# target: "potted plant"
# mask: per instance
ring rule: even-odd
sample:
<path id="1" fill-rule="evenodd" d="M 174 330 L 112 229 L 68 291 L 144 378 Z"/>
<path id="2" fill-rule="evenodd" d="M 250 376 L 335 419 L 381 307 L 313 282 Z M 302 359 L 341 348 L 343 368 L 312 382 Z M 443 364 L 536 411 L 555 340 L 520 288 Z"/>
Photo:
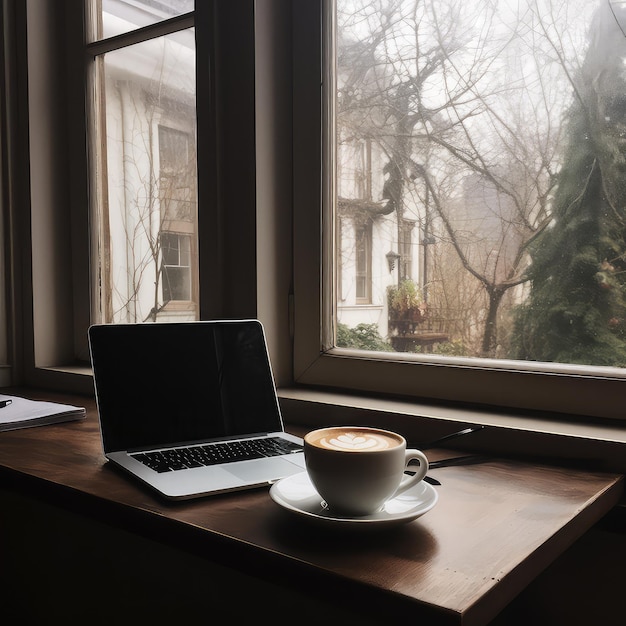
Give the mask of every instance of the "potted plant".
<path id="1" fill-rule="evenodd" d="M 389 318 L 390 324 L 397 322 L 405 322 L 415 324 L 422 322 L 426 315 L 426 305 L 423 299 L 421 291 L 418 286 L 413 280 L 405 279 L 398 285 L 389 286 L 387 290 Z"/>

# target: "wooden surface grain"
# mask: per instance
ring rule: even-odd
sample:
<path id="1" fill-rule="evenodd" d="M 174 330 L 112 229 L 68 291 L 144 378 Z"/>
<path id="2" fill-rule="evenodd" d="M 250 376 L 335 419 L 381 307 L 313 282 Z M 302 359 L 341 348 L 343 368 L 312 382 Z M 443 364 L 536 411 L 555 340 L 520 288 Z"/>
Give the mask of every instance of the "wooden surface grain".
<path id="1" fill-rule="evenodd" d="M 487 623 L 539 573 L 619 501 L 623 488 L 622 476 L 497 459 L 478 464 L 430 470 L 429 474 L 440 480 L 438 505 L 417 520 L 382 532 L 338 530 L 313 524 L 282 509 L 270 499 L 267 489 L 255 489 L 173 504 L 164 501 L 133 480 L 108 466 L 102 453 L 95 407 L 92 398 L 31 392 L 30 397 L 51 399 L 86 406 L 86 420 L 0 433 L 0 485 L 45 498 L 82 513 L 185 548 L 253 574 L 268 576 L 268 570 L 279 583 L 313 591 L 314 583 L 325 582 L 330 595 L 352 597 L 367 592 L 375 595 L 379 606 L 386 606 L 390 614 L 406 614 L 407 608 L 429 618 L 429 623 L 478 625 Z M 429 459 L 443 458 L 454 453 L 443 449 L 428 451 Z"/>

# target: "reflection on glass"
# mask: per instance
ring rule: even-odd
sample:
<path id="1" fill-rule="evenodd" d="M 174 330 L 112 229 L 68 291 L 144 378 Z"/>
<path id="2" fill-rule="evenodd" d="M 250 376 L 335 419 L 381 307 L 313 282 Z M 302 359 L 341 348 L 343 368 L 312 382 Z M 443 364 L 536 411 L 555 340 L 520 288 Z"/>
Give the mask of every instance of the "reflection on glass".
<path id="1" fill-rule="evenodd" d="M 188 30 L 107 53 L 104 57 L 102 82 L 104 109 L 99 125 L 106 130 L 105 155 L 100 174 L 104 177 L 99 186 L 104 197 L 100 199 L 100 231 L 101 305 L 103 322 L 134 322 L 167 321 L 197 318 L 197 226 L 195 56 L 193 30 Z"/>

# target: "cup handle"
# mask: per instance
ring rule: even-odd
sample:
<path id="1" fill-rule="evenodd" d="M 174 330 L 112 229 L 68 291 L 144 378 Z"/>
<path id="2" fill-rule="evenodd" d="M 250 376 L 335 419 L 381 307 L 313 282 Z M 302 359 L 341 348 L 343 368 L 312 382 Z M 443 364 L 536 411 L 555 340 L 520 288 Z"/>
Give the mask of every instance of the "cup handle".
<path id="1" fill-rule="evenodd" d="M 425 476 L 428 470 L 429 464 L 426 455 L 421 451 L 413 449 L 405 450 L 405 468 L 408 468 L 409 462 L 415 459 L 419 461 L 419 466 L 411 466 L 411 471 L 415 471 L 415 475 L 404 475 L 398 488 L 394 494 L 394 497 L 419 483 Z"/>

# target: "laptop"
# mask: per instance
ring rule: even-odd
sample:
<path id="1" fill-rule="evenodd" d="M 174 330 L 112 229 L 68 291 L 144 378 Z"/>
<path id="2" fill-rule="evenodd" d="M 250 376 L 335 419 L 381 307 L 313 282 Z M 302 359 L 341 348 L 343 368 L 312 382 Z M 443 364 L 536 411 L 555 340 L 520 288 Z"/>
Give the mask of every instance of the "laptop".
<path id="1" fill-rule="evenodd" d="M 180 500 L 269 485 L 286 476 L 305 471 L 302 440 L 285 432 L 278 401 L 263 327 L 259 321 L 252 319 L 166 323 L 92 325 L 88 332 L 89 344 L 103 451 L 109 461 L 168 499 Z"/>

